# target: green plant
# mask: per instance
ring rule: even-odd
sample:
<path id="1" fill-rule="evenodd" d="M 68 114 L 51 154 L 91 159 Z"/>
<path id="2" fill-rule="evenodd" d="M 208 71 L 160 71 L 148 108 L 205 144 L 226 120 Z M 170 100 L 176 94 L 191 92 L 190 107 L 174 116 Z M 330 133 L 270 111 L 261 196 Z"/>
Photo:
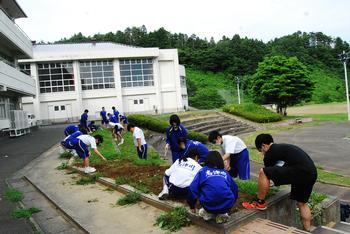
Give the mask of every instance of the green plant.
<path id="1" fill-rule="evenodd" d="M 128 178 L 127 178 L 123 176 L 118 176 L 120 177 L 116 177 L 115 182 L 117 185 L 128 184 L 129 181 Z"/>
<path id="2" fill-rule="evenodd" d="M 130 204 L 133 204 L 138 202 L 141 201 L 141 194 L 138 192 L 131 192 L 129 193 L 128 193 L 122 197 L 118 199 L 117 204 L 118 205 L 122 206 Z"/>
<path id="3" fill-rule="evenodd" d="M 168 122 L 155 117 L 145 115 L 137 114 L 133 114 L 135 115 L 130 115 L 128 116 L 129 120 L 129 122 L 134 124 L 140 127 L 148 129 L 157 132 L 161 133 L 165 133 L 168 126 L 169 126 Z M 188 138 L 195 140 L 200 141 L 204 143 L 208 141 L 207 136 L 201 133 L 189 130 L 188 133 Z"/>
<path id="4" fill-rule="evenodd" d="M 70 151 L 66 151 L 62 153 L 59 155 L 59 158 L 64 159 L 69 159 L 74 156 L 73 155 Z"/>
<path id="5" fill-rule="evenodd" d="M 256 181 L 250 180 L 242 180 L 236 179 L 235 181 L 238 186 L 239 190 L 240 191 L 246 193 L 253 198 L 254 197 L 255 197 L 258 191 L 258 184 Z M 270 188 L 266 198 L 268 198 L 272 196 L 278 192 L 278 189 L 274 188 Z"/>
<path id="6" fill-rule="evenodd" d="M 226 105 L 223 107 L 223 111 L 234 115 L 240 116 L 249 120 L 260 123 L 276 122 L 282 120 L 282 116 L 269 110 L 264 107 L 263 106 L 252 103 L 244 103 L 239 105 L 237 104 L 230 105 Z"/>
<path id="7" fill-rule="evenodd" d="M 33 207 L 29 208 L 20 208 L 16 209 L 11 213 L 11 217 L 16 219 L 23 218 L 28 218 L 32 216 L 32 215 L 41 211 L 40 209 Z"/>
<path id="8" fill-rule="evenodd" d="M 84 176 L 82 177 L 77 181 L 76 182 L 77 185 L 81 185 L 92 184 L 96 183 L 96 182 L 98 178 L 103 176 L 103 174 L 99 172 L 97 172 L 93 174 L 88 176 Z"/>
<path id="9" fill-rule="evenodd" d="M 167 230 L 173 232 L 177 231 L 183 227 L 190 225 L 190 222 L 189 215 L 185 207 L 182 207 L 178 206 L 166 213 L 161 214 L 159 217 L 157 217 L 155 225 L 156 225 L 163 229 L 163 230 Z"/>
<path id="10" fill-rule="evenodd" d="M 55 168 L 58 170 L 64 170 L 68 168 L 68 163 L 64 162 L 63 162 L 57 167 Z"/>
<path id="11" fill-rule="evenodd" d="M 5 192 L 5 198 L 8 200 L 12 202 L 18 202 L 22 200 L 23 200 L 24 196 L 23 193 L 13 188 L 8 188 Z"/>

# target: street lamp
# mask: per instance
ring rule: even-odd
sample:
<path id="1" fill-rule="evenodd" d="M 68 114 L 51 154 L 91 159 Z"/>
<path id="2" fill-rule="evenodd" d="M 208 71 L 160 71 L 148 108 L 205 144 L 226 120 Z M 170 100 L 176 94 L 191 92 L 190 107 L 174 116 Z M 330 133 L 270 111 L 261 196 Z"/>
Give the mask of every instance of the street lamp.
<path id="1" fill-rule="evenodd" d="M 238 76 L 236 76 L 237 91 L 238 99 L 238 104 L 241 104 L 240 93 L 240 86 L 239 88 L 240 84 L 240 80 Z"/>
<path id="2" fill-rule="evenodd" d="M 347 53 L 346 54 L 344 50 L 341 55 L 340 53 L 340 59 L 343 63 L 344 68 L 345 82 L 346 92 L 347 104 L 348 120 L 349 122 L 350 120 L 350 110 L 349 93 L 348 83 L 347 74 L 347 69 L 346 65 L 347 61 L 349 58 L 349 52 Z"/>

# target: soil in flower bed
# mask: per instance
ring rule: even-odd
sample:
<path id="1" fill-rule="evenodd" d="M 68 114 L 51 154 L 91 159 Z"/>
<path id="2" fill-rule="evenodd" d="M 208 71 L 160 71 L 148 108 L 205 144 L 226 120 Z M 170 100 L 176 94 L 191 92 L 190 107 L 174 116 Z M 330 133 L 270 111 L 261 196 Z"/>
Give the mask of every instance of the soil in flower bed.
<path id="1" fill-rule="evenodd" d="M 110 161 L 107 163 L 105 163 L 94 165 L 98 172 L 102 172 L 104 176 L 110 178 L 114 179 L 118 177 L 122 177 L 126 178 L 131 185 L 136 184 L 146 188 L 150 192 L 156 195 L 160 193 L 163 187 L 163 183 L 162 179 L 165 171 L 169 166 L 150 165 L 134 165 L 131 161 L 125 160 L 118 160 L 114 161 Z M 239 192 L 239 197 L 236 202 L 235 206 L 232 208 L 230 213 L 234 213 L 240 210 L 244 209 L 241 205 L 243 201 L 251 200 L 253 198 L 246 193 Z M 186 205 L 186 200 L 177 199 L 173 201 L 177 201 Z M 76 164 L 77 167 L 82 165 Z"/>

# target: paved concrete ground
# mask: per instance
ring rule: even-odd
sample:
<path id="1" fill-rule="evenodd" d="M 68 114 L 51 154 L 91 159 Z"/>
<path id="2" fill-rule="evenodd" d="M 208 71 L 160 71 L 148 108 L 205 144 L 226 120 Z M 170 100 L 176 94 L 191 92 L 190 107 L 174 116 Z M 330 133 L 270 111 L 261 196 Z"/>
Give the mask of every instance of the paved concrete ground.
<path id="1" fill-rule="evenodd" d="M 0 140 L 0 227 L 1 233 L 32 233 L 32 227 L 28 220 L 14 220 L 10 218 L 10 213 L 16 208 L 16 204 L 6 201 L 3 196 L 6 188 L 5 179 L 10 177 L 14 173 L 20 169 L 60 140 L 63 134 L 63 126 L 51 126 L 49 127 L 44 127 L 33 131 L 30 134 L 16 138 L 1 137 Z"/>
<path id="2" fill-rule="evenodd" d="M 106 191 L 106 187 L 96 184 L 81 186 L 83 185 L 76 185 L 76 181 L 80 175 L 72 174 L 67 174 L 66 171 L 62 171 L 55 169 L 62 161 L 58 157 L 59 147 L 54 147 L 22 169 L 16 177 L 20 177 L 24 175 L 48 197 L 86 230 L 91 233 L 97 233 L 101 234 L 106 233 L 164 233 L 164 231 L 153 225 L 157 216 L 161 213 L 161 211 L 143 202 L 136 204 L 123 207 L 115 206 L 116 201 L 123 195 L 115 191 Z M 211 233 L 206 230 L 194 225 L 190 226 L 182 229 L 177 233 Z M 32 215 L 36 219 L 39 214 Z"/>
<path id="3" fill-rule="evenodd" d="M 329 123 L 318 126 L 304 128 L 300 128 L 278 133 L 274 135 L 275 142 L 284 143 L 290 143 L 299 146 L 307 152 L 317 164 L 322 165 L 327 170 L 350 176 L 350 123 L 344 122 L 346 123 Z"/>

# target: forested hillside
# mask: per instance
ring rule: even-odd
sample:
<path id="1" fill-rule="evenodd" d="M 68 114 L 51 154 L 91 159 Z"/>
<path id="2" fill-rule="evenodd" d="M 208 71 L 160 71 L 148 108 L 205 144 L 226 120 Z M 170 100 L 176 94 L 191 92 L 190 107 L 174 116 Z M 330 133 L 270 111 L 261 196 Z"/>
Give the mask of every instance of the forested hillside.
<path id="1" fill-rule="evenodd" d="M 338 37 L 333 38 L 320 32 L 312 33 L 298 32 L 278 38 L 265 43 L 259 40 L 242 37 L 235 35 L 231 38 L 224 36 L 218 42 L 213 39 L 201 38 L 193 34 L 189 36 L 182 33 L 172 33 L 162 28 L 154 31 L 148 32 L 145 26 L 128 28 L 123 31 L 112 32 L 87 36 L 78 33 L 69 38 L 64 38 L 57 42 L 85 42 L 93 40 L 100 41 L 110 41 L 130 45 L 145 47 L 178 48 L 179 52 L 180 63 L 184 64 L 187 68 L 187 79 L 190 92 L 190 104 L 199 108 L 208 108 L 219 107 L 226 102 L 235 101 L 236 92 L 234 80 L 236 76 L 240 77 L 244 91 L 245 100 L 249 100 L 250 92 L 250 79 L 255 72 L 259 62 L 261 62 L 265 56 L 282 55 L 289 57 L 296 56 L 308 69 L 310 79 L 316 84 L 312 97 L 312 102 L 320 103 L 340 101 L 344 101 L 344 87 L 342 65 L 338 59 L 338 54 L 344 50 L 349 51 L 349 44 Z M 202 97 L 206 94 L 220 98 L 207 98 L 205 102 Z"/>

